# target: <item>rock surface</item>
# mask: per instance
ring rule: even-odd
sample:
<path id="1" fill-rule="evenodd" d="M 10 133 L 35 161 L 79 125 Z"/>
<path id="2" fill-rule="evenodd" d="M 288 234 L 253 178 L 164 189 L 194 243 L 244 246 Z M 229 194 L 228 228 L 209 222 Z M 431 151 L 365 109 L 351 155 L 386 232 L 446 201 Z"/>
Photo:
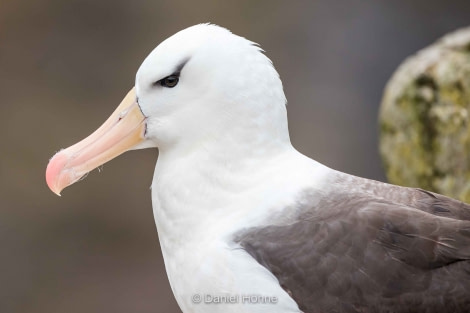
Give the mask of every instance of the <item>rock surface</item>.
<path id="1" fill-rule="evenodd" d="M 388 178 L 391 183 L 406 186 L 418 187 L 454 197 L 466 202 L 470 202 L 470 123 L 469 119 L 470 101 L 470 26 L 448 34 L 435 43 L 407 59 L 396 71 L 386 87 L 380 110 L 380 151 Z"/>

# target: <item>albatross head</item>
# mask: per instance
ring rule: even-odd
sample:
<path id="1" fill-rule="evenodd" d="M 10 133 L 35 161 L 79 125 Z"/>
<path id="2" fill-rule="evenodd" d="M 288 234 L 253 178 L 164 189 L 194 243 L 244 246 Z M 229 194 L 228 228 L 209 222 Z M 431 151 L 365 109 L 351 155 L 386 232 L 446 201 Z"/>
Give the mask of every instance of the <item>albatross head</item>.
<path id="1" fill-rule="evenodd" d="M 187 153 L 213 146 L 230 149 L 250 144 L 250 149 L 262 145 L 290 145 L 288 133 L 284 91 L 279 76 L 272 64 L 257 45 L 217 25 L 201 24 L 180 31 L 157 46 L 143 62 L 137 73 L 135 85 L 115 111 L 99 129 L 79 143 L 58 152 L 50 161 L 46 171 L 46 180 L 51 190 L 57 194 L 95 168 L 128 150 L 157 146 L 161 151 L 181 150 Z"/>

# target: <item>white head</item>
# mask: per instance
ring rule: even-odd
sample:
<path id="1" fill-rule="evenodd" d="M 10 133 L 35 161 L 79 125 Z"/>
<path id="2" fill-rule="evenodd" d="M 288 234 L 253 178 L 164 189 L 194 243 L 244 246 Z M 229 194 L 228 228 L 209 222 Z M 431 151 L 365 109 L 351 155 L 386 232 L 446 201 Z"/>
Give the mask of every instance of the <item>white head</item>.
<path id="1" fill-rule="evenodd" d="M 128 150 L 149 147 L 158 147 L 161 153 L 182 149 L 186 152 L 205 151 L 228 151 L 268 153 L 274 149 L 290 146 L 287 123 L 286 102 L 281 81 L 271 62 L 256 44 L 216 25 L 200 24 L 181 31 L 164 41 L 151 52 L 137 72 L 135 87 L 101 128 L 84 140 L 56 154 L 50 161 L 46 174 L 48 185 L 56 193 L 78 180 L 89 171 Z"/>
<path id="2" fill-rule="evenodd" d="M 143 113 L 147 118 L 147 135 L 161 150 L 173 145 L 202 143 L 206 140 L 226 140 L 228 136 L 236 136 L 239 145 L 243 145 L 243 140 L 256 140 L 258 135 L 270 140 L 289 141 L 287 128 L 286 101 L 280 78 L 270 61 L 256 44 L 232 33 L 226 29 L 215 25 L 200 24 L 181 31 L 164 41 L 154 49 L 142 64 L 137 73 L 135 86 L 139 104 Z M 169 76 L 173 79 L 178 79 L 177 85 L 172 88 L 162 86 L 160 82 Z"/>

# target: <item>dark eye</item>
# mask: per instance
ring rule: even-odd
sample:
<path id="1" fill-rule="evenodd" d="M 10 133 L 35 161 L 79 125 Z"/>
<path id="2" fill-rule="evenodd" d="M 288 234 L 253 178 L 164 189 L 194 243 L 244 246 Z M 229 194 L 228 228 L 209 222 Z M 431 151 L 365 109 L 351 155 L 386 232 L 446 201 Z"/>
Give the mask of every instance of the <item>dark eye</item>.
<path id="1" fill-rule="evenodd" d="M 178 83 L 179 81 L 179 77 L 176 75 L 170 75 L 160 80 L 160 82 L 161 86 L 171 88 L 175 87 Z"/>

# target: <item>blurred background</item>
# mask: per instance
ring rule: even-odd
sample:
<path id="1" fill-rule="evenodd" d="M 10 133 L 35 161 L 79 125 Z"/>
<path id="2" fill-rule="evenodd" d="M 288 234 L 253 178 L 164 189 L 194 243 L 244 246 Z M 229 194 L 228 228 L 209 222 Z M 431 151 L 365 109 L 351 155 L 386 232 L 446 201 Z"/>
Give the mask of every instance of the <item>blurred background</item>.
<path id="1" fill-rule="evenodd" d="M 262 45 L 280 73 L 288 100 L 289 123 L 292 141 L 301 152 L 335 169 L 377 180 L 385 180 L 377 149 L 377 116 L 383 88 L 397 66 L 407 57 L 450 31 L 470 24 L 470 3 L 466 0 L 325 1 L 181 1 L 11 0 L 3 0 L 0 5 L 0 128 L 2 137 L 0 167 L 0 312 L 180 312 L 171 292 L 164 268 L 153 218 L 149 188 L 158 154 L 156 150 L 145 150 L 128 153 L 105 165 L 101 173 L 94 171 L 83 181 L 65 190 L 60 198 L 48 190 L 44 177 L 47 162 L 55 152 L 76 142 L 95 130 L 114 109 L 133 84 L 136 71 L 147 54 L 160 42 L 177 31 L 197 23 L 208 22 L 219 24 Z"/>

